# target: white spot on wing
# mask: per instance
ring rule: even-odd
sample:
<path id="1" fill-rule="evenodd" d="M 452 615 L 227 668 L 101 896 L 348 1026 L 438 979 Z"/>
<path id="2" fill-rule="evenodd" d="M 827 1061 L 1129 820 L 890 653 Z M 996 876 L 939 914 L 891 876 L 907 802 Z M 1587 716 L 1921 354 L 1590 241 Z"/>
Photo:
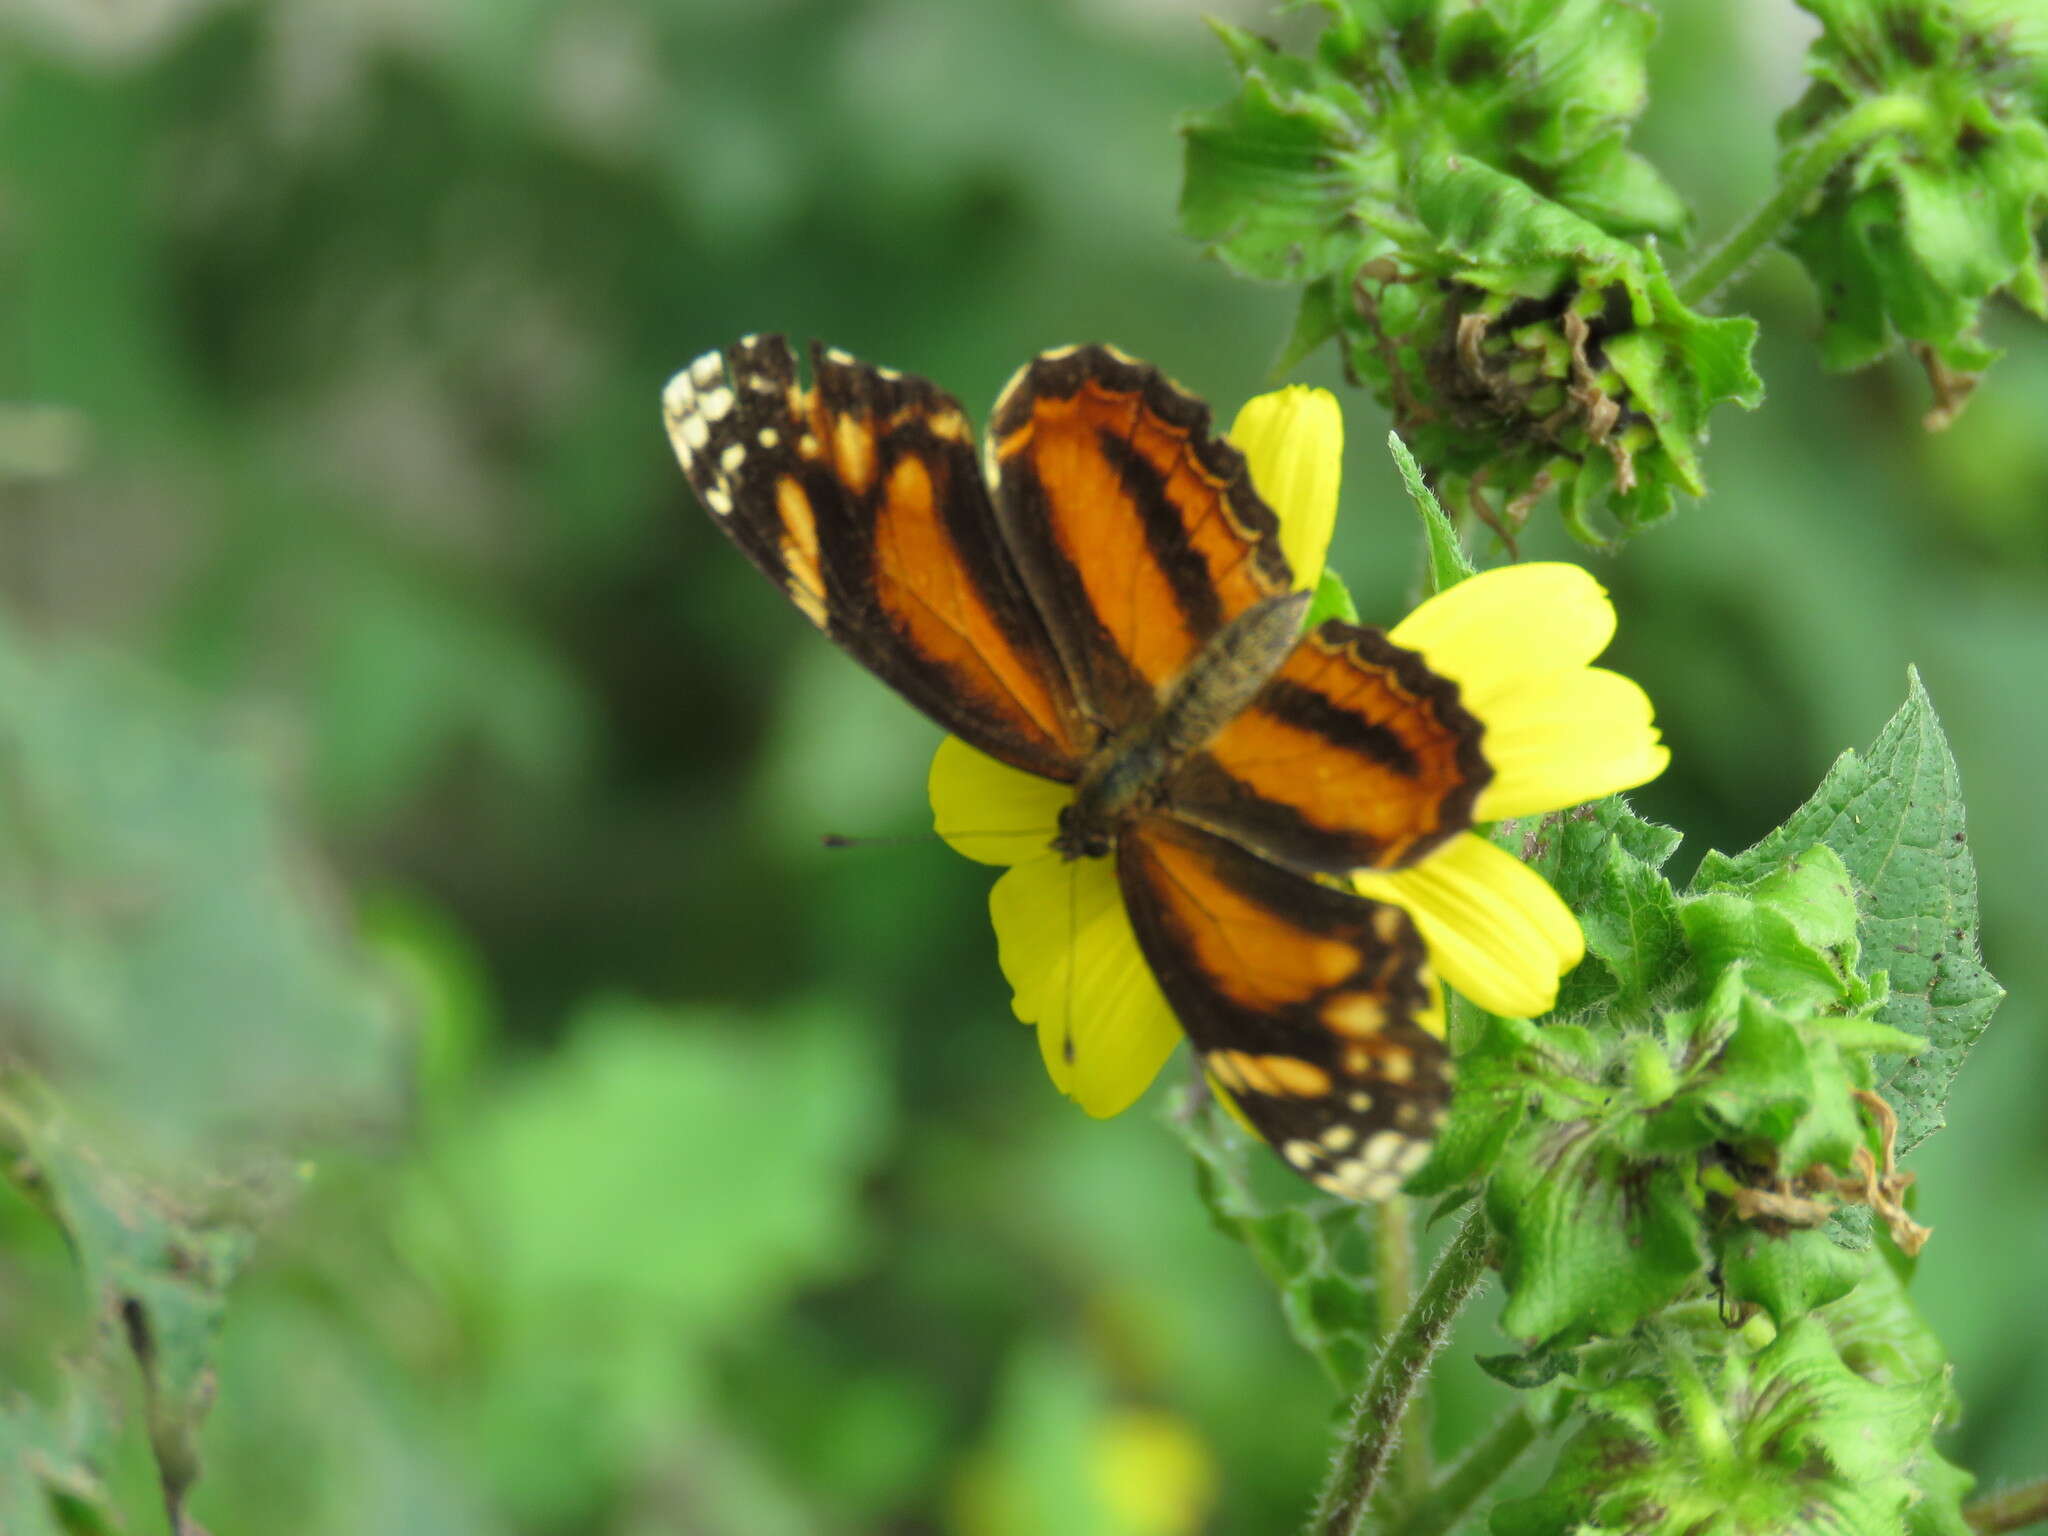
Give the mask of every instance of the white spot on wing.
<path id="1" fill-rule="evenodd" d="M 1360 1161 L 1371 1168 L 1385 1168 L 1391 1166 L 1404 1145 L 1408 1144 L 1408 1139 L 1394 1131 L 1383 1130 L 1374 1134 L 1366 1143 L 1360 1154 Z"/>
<path id="2" fill-rule="evenodd" d="M 721 516 L 730 514 L 733 509 L 733 500 L 727 489 L 721 485 L 705 487 L 702 493 L 703 500 L 711 511 Z"/>
<path id="3" fill-rule="evenodd" d="M 727 446 L 720 455 L 720 466 L 722 471 L 728 475 L 734 473 L 745 460 L 746 450 L 742 444 L 734 443 Z"/>
<path id="4" fill-rule="evenodd" d="M 700 450 L 707 445 L 709 438 L 709 427 L 701 414 L 693 412 L 682 417 L 678 425 L 683 439 L 691 449 Z"/>
<path id="5" fill-rule="evenodd" d="M 667 383 L 663 392 L 664 413 L 672 419 L 686 414 L 694 404 L 696 394 L 688 373 L 686 369 L 677 373 Z"/>
<path id="6" fill-rule="evenodd" d="M 717 350 L 703 355 L 690 364 L 689 371 L 697 386 L 702 389 L 709 389 L 723 382 L 725 372 L 723 356 Z"/>
<path id="7" fill-rule="evenodd" d="M 732 408 L 735 402 L 735 396 L 731 390 L 721 385 L 704 393 L 699 403 L 699 409 L 707 420 L 715 422 L 723 418 Z"/>
<path id="8" fill-rule="evenodd" d="M 760 446 L 765 449 L 773 449 L 779 442 L 779 434 L 773 427 L 763 427 L 758 434 L 758 441 Z"/>

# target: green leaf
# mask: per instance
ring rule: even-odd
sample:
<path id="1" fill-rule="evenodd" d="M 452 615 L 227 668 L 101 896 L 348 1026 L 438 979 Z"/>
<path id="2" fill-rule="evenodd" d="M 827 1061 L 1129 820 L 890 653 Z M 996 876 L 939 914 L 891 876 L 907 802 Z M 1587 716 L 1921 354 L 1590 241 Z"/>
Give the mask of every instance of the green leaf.
<path id="1" fill-rule="evenodd" d="M 122 1163 L 193 1164 L 201 1177 L 255 1157 L 299 1156 L 309 1147 L 390 1124 L 401 1100 L 399 1033 L 371 972 L 340 927 L 319 866 L 287 831 L 270 769 L 247 745 L 233 742 L 174 689 L 107 656 L 26 645 L 0 626 L 0 985 L 0 1056 L 38 1064 L 89 1141 L 119 1135 L 121 1146 L 101 1149 Z"/>
<path id="2" fill-rule="evenodd" d="M 1476 573 L 1456 530 L 1425 483 L 1412 455 L 1396 433 L 1389 432 L 1387 442 L 1405 486 L 1422 522 L 1427 556 L 1429 595 L 1435 595 Z"/>
<path id="3" fill-rule="evenodd" d="M 1287 1180 L 1281 1195 L 1270 1199 L 1259 1194 L 1256 1182 L 1270 1160 L 1262 1155 L 1263 1145 L 1246 1136 L 1212 1100 L 1190 1112 L 1177 1103 L 1166 1120 L 1194 1155 L 1197 1189 L 1217 1230 L 1246 1246 L 1280 1297 L 1283 1317 L 1294 1340 L 1320 1365 L 1336 1389 L 1348 1396 L 1362 1386 L 1377 1343 L 1378 1325 L 1361 1236 L 1366 1223 L 1387 1218 L 1383 1209 L 1366 1211 L 1350 1203 L 1296 1191 L 1296 1181 Z"/>
<path id="4" fill-rule="evenodd" d="M 1394 185 L 1387 155 L 1370 143 L 1364 126 L 1366 110 L 1354 91 L 1333 73 L 1272 49 L 1271 45 L 1229 26 L 1212 23 L 1240 70 L 1242 91 L 1227 107 L 1191 116 L 1181 125 L 1186 167 L 1179 211 L 1185 231 L 1243 275 L 1270 280 L 1311 281 L 1338 270 L 1358 245 L 1358 206 Z"/>
<path id="5" fill-rule="evenodd" d="M 1492 1170 L 1529 1109 L 1531 1080 L 1541 1081 L 1545 1050 L 1562 1044 L 1565 1037 L 1522 1021 L 1477 1013 L 1470 1036 L 1457 1039 L 1459 1078 L 1449 1117 L 1426 1163 L 1410 1177 L 1405 1191 L 1412 1197 L 1425 1198 L 1468 1190 Z"/>
<path id="6" fill-rule="evenodd" d="M 1326 566 L 1319 578 L 1318 584 L 1303 623 L 1304 632 L 1314 628 L 1326 619 L 1334 617 L 1351 624 L 1358 621 L 1358 610 L 1345 582 L 1334 570 Z"/>
<path id="7" fill-rule="evenodd" d="M 1687 935 L 1671 885 L 1654 866 L 1641 860 L 1614 839 L 1607 844 L 1606 858 L 1590 901 L 1579 914 L 1588 954 L 1599 961 L 1618 986 L 1611 1006 L 1620 1019 L 1646 1015 L 1653 1003 L 1673 986 L 1689 978 Z"/>
<path id="8" fill-rule="evenodd" d="M 110 1451 L 111 1427 L 96 1405 L 104 1389 L 84 1381 L 76 1370 L 66 1371 L 67 1401 L 53 1412 L 23 1397 L 0 1403 L 0 1528 L 13 1536 L 115 1536 L 125 1528 L 118 1508 L 98 1469 Z"/>
<path id="9" fill-rule="evenodd" d="M 1845 1014 L 1865 1012 L 1883 997 L 1860 977 L 1854 886 L 1835 851 L 1818 844 L 1799 853 L 1738 895 L 1722 891 L 1687 901 L 1683 916 L 1687 937 L 1707 978 L 1740 965 L 1746 983 L 1786 1011 Z"/>
<path id="10" fill-rule="evenodd" d="M 1959 1408 L 1948 1376 L 1949 1360 L 1938 1336 L 1913 1304 L 1904 1279 L 1872 1250 L 1867 1257 L 1867 1265 L 1854 1289 L 1819 1309 L 1815 1316 L 1828 1331 L 1845 1363 L 1868 1381 L 1893 1385 L 1928 1381 L 1939 1377 L 1946 1387 L 1939 1404 L 1944 1417 L 1953 1419 Z"/>
<path id="11" fill-rule="evenodd" d="M 886 1132 L 884 1088 L 870 1036 L 844 1015 L 821 1011 L 747 1020 L 613 999 L 580 1009 L 561 1045 L 437 1131 L 428 1161 L 406 1183 L 396 1225 L 409 1261 L 439 1284 L 446 1307 L 476 1306 L 493 1348 L 472 1431 L 498 1499 L 535 1526 L 569 1526 L 588 1513 L 590 1490 L 614 1486 L 645 1435 L 700 1413 L 706 1357 L 723 1342 L 757 1327 L 800 1287 L 846 1274 L 865 1260 L 870 1241 L 859 1198 Z"/>
<path id="12" fill-rule="evenodd" d="M 1890 992 L 1874 1015 L 1878 1021 L 1927 1040 L 1926 1049 L 1880 1063 L 1881 1089 L 1900 1116 L 1899 1151 L 1908 1150 L 1944 1124 L 1943 1108 L 1955 1075 L 2004 993 L 1978 959 L 1976 877 L 1965 839 L 1962 801 L 1955 762 L 1917 673 L 1912 673 L 1907 701 L 1866 754 L 1844 753 L 1815 793 L 1784 825 L 1741 855 L 1707 854 L 1693 884 L 1702 893 L 1754 885 L 1771 876 L 1794 854 L 1821 843 L 1837 855 L 1857 893 L 1857 937 L 1865 964 L 1886 970 Z"/>
<path id="13" fill-rule="evenodd" d="M 1740 984 L 1739 973 L 1725 977 L 1718 995 L 1733 998 L 1735 1027 L 1720 1051 L 1717 1073 L 1701 1078 L 1691 1102 L 1714 1117 L 1727 1140 L 1739 1144 L 1749 1160 L 1787 1179 L 1818 1163 L 1845 1170 L 1865 1135 L 1853 1094 L 1868 1078 L 1822 1020 L 1786 1014 Z"/>
<path id="14" fill-rule="evenodd" d="M 1693 1194 L 1679 1165 L 1634 1160 L 1613 1131 L 1618 1105 L 1576 1121 L 1532 1121 L 1501 1160 L 1485 1191 L 1489 1216 L 1504 1238 L 1503 1281 L 1510 1295 L 1500 1326 L 1514 1337 L 1543 1342 L 1564 1334 L 1619 1333 L 1676 1298 L 1701 1268 L 1701 1247 Z"/>
<path id="15" fill-rule="evenodd" d="M 1573 1373 L 1578 1367 L 1579 1351 L 1575 1348 L 1539 1347 L 1525 1353 L 1476 1356 L 1475 1363 L 1491 1377 L 1519 1390 L 1532 1390 L 1546 1385 L 1560 1376 Z"/>
<path id="16" fill-rule="evenodd" d="M 1950 1463 L 1937 1451 L 1930 1447 L 1923 1454 L 1912 1473 L 1919 1497 L 1907 1510 L 1907 1536 L 1978 1536 L 1978 1530 L 1964 1515 L 1963 1506 L 1977 1480 L 1974 1475 Z"/>
<path id="17" fill-rule="evenodd" d="M 79 1144 L 61 1112 L 0 1097 L 0 1117 L 12 1123 L 20 1158 L 11 1175 L 31 1190 L 65 1231 L 103 1341 L 109 1348 L 126 1347 L 141 1374 L 147 1431 L 167 1507 L 175 1523 L 200 1469 L 199 1430 L 217 1390 L 212 1362 L 225 1309 L 225 1289 L 252 1246 L 251 1213 L 230 1199 L 211 1210 L 183 1207 L 158 1190 L 119 1173 L 103 1158 Z"/>
<path id="18" fill-rule="evenodd" d="M 1269 373 L 1270 380 L 1277 385 L 1301 362 L 1338 334 L 1343 322 L 1344 296 L 1338 283 L 1332 277 L 1323 277 L 1304 286 L 1293 329 Z"/>
<path id="19" fill-rule="evenodd" d="M 1611 797 L 1532 821 L 1501 823 L 1495 830 L 1496 840 L 1539 872 L 1581 920 L 1607 899 L 1603 893 L 1617 852 L 1653 871 L 1660 869 L 1683 838 L 1680 833 L 1636 817 L 1623 796 Z M 1568 1015 L 1608 1003 L 1619 991 L 1619 982 L 1600 957 L 1589 948 L 1588 957 L 1562 982 L 1557 1012 Z"/>
<path id="20" fill-rule="evenodd" d="M 1366 84 L 1384 132 L 1417 141 L 1428 140 L 1549 188 L 1553 196 L 1615 235 L 1682 238 L 1687 220 L 1677 197 L 1645 161 L 1611 175 L 1629 129 L 1647 102 L 1647 62 L 1658 24 L 1649 7 L 1606 0 L 1548 0 L 1541 4 L 1419 0 L 1399 6 L 1330 6 L 1334 20 L 1318 46 L 1318 58 L 1342 78 Z"/>
<path id="21" fill-rule="evenodd" d="M 1795 1229 L 1772 1232 L 1747 1223 L 1729 1222 L 1715 1237 L 1714 1252 L 1727 1298 L 1757 1304 L 1781 1329 L 1818 1307 L 1847 1296 L 1876 1262 L 1869 1251 L 1855 1252 L 1840 1247 L 1819 1229 Z"/>

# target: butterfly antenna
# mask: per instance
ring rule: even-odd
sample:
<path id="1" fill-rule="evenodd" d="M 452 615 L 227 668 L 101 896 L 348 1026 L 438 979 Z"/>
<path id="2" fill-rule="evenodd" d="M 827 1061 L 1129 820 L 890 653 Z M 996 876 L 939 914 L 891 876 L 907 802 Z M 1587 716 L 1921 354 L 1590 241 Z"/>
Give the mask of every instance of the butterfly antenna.
<path id="1" fill-rule="evenodd" d="M 830 849 L 847 849 L 905 845 L 927 843 L 937 838 L 936 832 L 874 836 L 831 833 L 821 834 L 820 845 Z"/>
<path id="2" fill-rule="evenodd" d="M 979 839 L 1016 838 L 1048 842 L 1056 829 L 1047 827 L 1042 829 L 1001 828 L 997 829 L 950 829 L 945 835 L 935 830 L 912 834 L 870 836 L 833 833 L 821 834 L 821 846 L 832 849 L 842 849 L 921 844 L 949 837 Z"/>

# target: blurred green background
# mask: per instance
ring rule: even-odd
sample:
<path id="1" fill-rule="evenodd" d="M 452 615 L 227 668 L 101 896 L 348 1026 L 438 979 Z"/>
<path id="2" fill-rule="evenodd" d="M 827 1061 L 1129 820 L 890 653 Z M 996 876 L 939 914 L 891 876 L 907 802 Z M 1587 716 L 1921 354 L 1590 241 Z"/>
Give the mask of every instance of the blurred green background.
<path id="1" fill-rule="evenodd" d="M 313 1156 L 231 1292 L 193 1514 L 212 1533 L 1052 1532 L 1136 1536 L 1291 1529 L 1324 1465 L 1332 1390 L 1290 1344 L 1249 1258 L 1211 1230 L 1156 1106 L 1098 1125 L 1055 1097 L 1007 1003 L 982 905 L 988 875 L 928 841 L 828 854 L 819 835 L 918 832 L 933 729 L 815 636 L 729 549 L 691 501 L 659 427 L 659 386 L 684 361 L 747 330 L 786 330 L 934 377 L 979 411 L 1031 351 L 1075 339 L 1113 339 L 1230 409 L 1266 383 L 1291 302 L 1232 280 L 1175 233 L 1176 113 L 1221 99 L 1228 73 L 1191 0 L 125 0 L 16 0 L 0 9 L 0 645 L 9 844 L 49 863 L 5 873 L 4 1005 L 103 1027 L 116 1101 L 173 1121 L 270 1119 Z M 1805 797 L 1839 749 L 1871 740 L 1919 664 L 1960 758 L 1982 878 L 1987 959 L 2012 993 L 1918 1164 L 1932 1240 L 1914 1290 L 1954 1357 L 1966 1413 L 1947 1454 L 1990 1480 L 2048 1471 L 2048 1365 L 2038 1296 L 2048 1260 L 2046 821 L 2037 786 L 2048 755 L 2048 335 L 2000 314 L 2007 355 L 1955 430 L 1922 435 L 1923 383 L 1905 366 L 1841 380 L 1817 371 L 1812 293 L 1774 256 L 1735 295 L 1764 325 L 1765 409 L 1720 419 L 1706 463 L 1714 495 L 1597 568 L 1623 613 L 1616 658 L 1658 701 L 1675 766 L 1636 803 L 1704 847 L 1745 847 Z M 1768 187 L 1772 116 L 1794 98 L 1808 23 L 1784 0 L 1669 5 L 1641 143 L 1719 231 Z M 47 1407 L 96 1326 L 56 1227 L 11 1192 L 0 1196 L 0 1383 Z M 1376 408 L 1348 395 L 1352 443 L 1336 559 L 1369 616 L 1397 617 L 1419 558 Z M 1482 1301 L 1445 1370 L 1438 1438 L 1455 1446 L 1500 1406 L 1469 1355 L 1501 1346 Z M 185 923 L 147 955 L 122 941 L 123 863 L 142 847 Z M 134 1413 L 113 1472 L 129 1530 L 162 1529 Z M 12 1049 L 59 1064 L 77 1042 L 16 1022 Z"/>

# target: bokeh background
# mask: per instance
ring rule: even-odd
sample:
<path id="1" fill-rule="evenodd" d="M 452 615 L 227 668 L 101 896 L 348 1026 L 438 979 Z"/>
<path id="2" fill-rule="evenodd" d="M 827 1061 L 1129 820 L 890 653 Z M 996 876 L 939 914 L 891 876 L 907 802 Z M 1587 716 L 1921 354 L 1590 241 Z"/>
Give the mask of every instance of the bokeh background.
<path id="1" fill-rule="evenodd" d="M 933 729 L 821 641 L 730 550 L 690 500 L 659 428 L 659 386 L 680 363 L 747 330 L 784 329 L 937 378 L 979 411 L 1032 350 L 1099 337 L 1155 360 L 1226 409 L 1263 386 L 1291 313 L 1287 295 L 1236 282 L 1176 234 L 1177 113 L 1223 99 L 1229 75 L 1191 0 L 16 0 L 0 5 L 0 621 L 15 723 L 140 817 L 129 830 L 179 849 L 193 912 L 168 984 L 146 988 L 149 1096 L 170 1115 L 220 1071 L 303 1116 L 312 1156 L 232 1293 L 194 1514 L 212 1533 L 1183 1533 L 1290 1529 L 1324 1464 L 1333 1391 L 1289 1341 L 1251 1260 L 1210 1228 L 1158 1105 L 1097 1125 L 1054 1096 L 1008 1007 L 982 905 L 988 875 L 927 840 L 827 853 L 819 835 L 917 833 Z M 1707 499 L 1597 568 L 1623 613 L 1616 657 L 1657 699 L 1675 766 L 1636 803 L 1689 833 L 1679 863 L 1755 840 L 1803 799 L 1841 748 L 1869 743 L 1920 666 L 1959 756 L 1982 879 L 1987 959 L 2012 993 L 1917 1165 L 1933 1237 L 1914 1292 L 1953 1354 L 1966 1413 L 1947 1454 L 1992 1481 L 2047 1471 L 2048 1075 L 2048 829 L 2039 788 L 2048 753 L 2048 334 L 2007 310 L 1992 325 L 2009 352 L 1953 431 L 1923 435 L 1924 386 L 1908 366 L 1828 378 L 1810 350 L 1815 300 L 1789 261 L 1768 258 L 1734 295 L 1764 326 L 1765 409 L 1717 419 Z M 1768 188 L 1773 115 L 1794 98 L 1809 23 L 1785 0 L 1671 1 L 1640 141 L 1718 231 Z M 404 1041 L 403 1090 L 352 1129 L 316 1112 L 338 1067 L 315 1050 L 256 1069 L 275 970 L 307 924 L 341 969 L 375 968 Z M 35 1400 L 93 1319 L 57 1231 L 16 1194 L 0 1192 L 0 1383 Z M 1417 573 L 1418 543 L 1371 404 L 1348 395 L 1352 441 L 1336 558 L 1369 615 L 1397 616 Z M 1469 1355 L 1502 1346 L 1482 1301 L 1445 1370 L 1439 1439 L 1456 1445 L 1500 1405 Z M 133 1422 L 114 1473 L 134 1531 L 162 1528 Z M 233 759 L 226 802 L 201 762 Z M 1529 550 L 1568 554 L 1546 522 Z"/>

